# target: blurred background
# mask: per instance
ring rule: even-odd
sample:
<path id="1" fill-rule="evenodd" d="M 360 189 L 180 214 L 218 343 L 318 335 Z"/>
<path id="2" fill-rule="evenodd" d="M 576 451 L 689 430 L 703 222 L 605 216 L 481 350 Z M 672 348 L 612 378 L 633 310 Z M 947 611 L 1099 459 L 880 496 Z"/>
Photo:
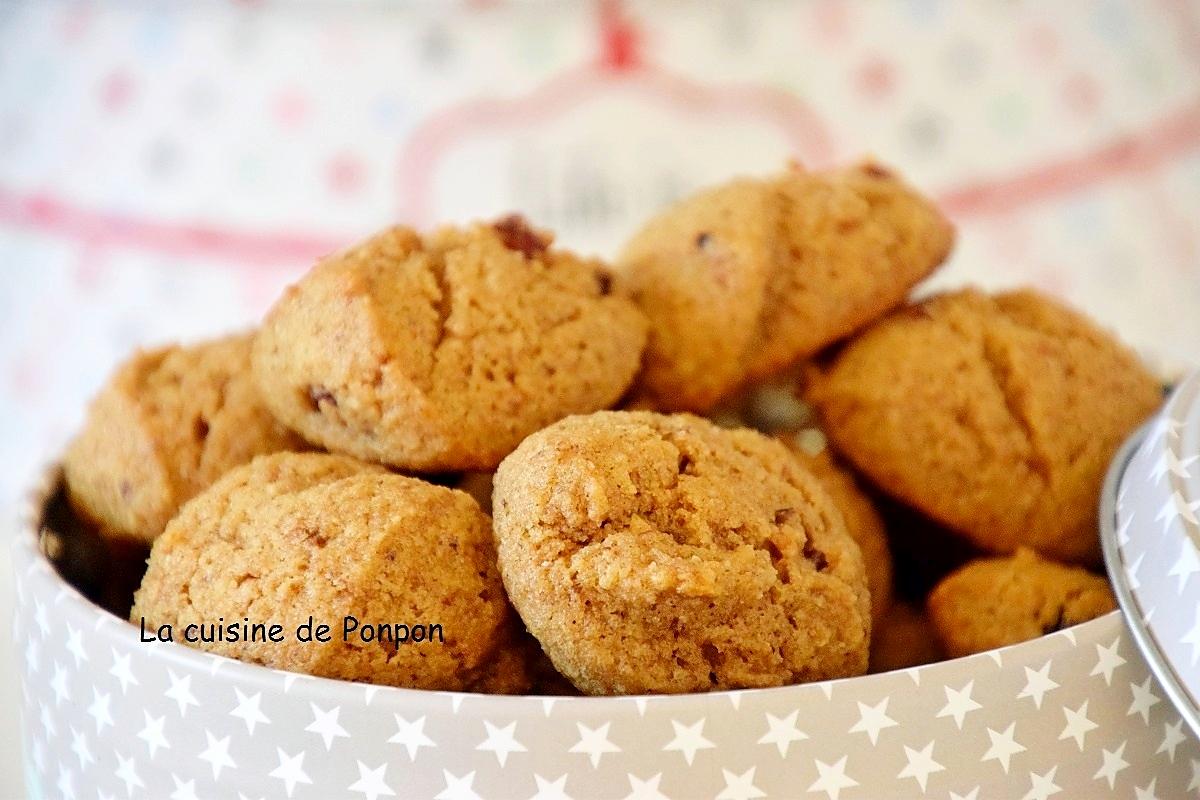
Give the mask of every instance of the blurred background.
<path id="1" fill-rule="evenodd" d="M 738 173 L 776 170 L 789 158 L 816 168 L 874 153 L 938 199 L 960 227 L 958 251 L 932 284 L 1036 285 L 1081 306 L 1137 347 L 1183 362 L 1195 361 L 1200 321 L 1200 3 L 1189 0 L 1026 2 L 739 2 L 203 3 L 182 4 L 120 3 L 0 3 L 0 502 L 6 535 L 35 471 L 59 450 L 112 365 L 137 345 L 197 337 L 254 324 L 279 290 L 320 255 L 392 221 L 429 225 L 519 209 L 577 249 L 610 256 L 643 216 L 685 191 Z M 14 743 L 20 702 L 12 662 L 23 650 L 0 651 L 0 738 Z M 17 747 L 0 747 L 0 797 L 21 797 Z M 7 547 L 0 548 L 0 608 L 6 631 L 12 592 Z M 25 709 L 25 740 L 47 742 L 35 709 Z M 68 766 L 73 754 L 41 748 L 44 757 Z"/>

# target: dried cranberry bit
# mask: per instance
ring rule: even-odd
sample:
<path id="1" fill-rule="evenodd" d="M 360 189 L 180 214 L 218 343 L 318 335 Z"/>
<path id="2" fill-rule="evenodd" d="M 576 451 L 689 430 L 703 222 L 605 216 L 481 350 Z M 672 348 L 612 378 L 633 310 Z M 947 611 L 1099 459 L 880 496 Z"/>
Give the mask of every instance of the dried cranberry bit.
<path id="1" fill-rule="evenodd" d="M 784 556 L 782 551 L 774 540 L 769 539 L 764 542 L 764 547 L 768 552 L 772 563 L 778 564 L 784 560 Z"/>
<path id="2" fill-rule="evenodd" d="M 889 179 L 893 177 L 891 172 L 886 168 L 874 162 L 869 162 L 862 165 L 861 169 L 862 173 L 870 177 L 880 179 Z"/>
<path id="3" fill-rule="evenodd" d="M 531 228 L 523 216 L 516 214 L 512 214 L 501 219 L 494 223 L 492 227 L 499 235 L 505 247 L 511 250 L 520 252 L 528 259 L 544 253 L 548 246 L 548 241 Z"/>
<path id="4" fill-rule="evenodd" d="M 761 548 L 766 550 L 769 556 L 771 563 L 777 574 L 781 583 L 786 584 L 791 583 L 789 562 L 779 544 L 774 539 L 766 539 Z"/>
<path id="5" fill-rule="evenodd" d="M 818 572 L 824 571 L 828 566 L 827 556 L 813 545 L 811 538 L 806 538 L 802 552 L 803 557 L 812 563 Z"/>
<path id="6" fill-rule="evenodd" d="M 606 271 L 598 269 L 594 272 L 600 296 L 607 296 L 611 294 L 613 285 L 613 276 Z"/>

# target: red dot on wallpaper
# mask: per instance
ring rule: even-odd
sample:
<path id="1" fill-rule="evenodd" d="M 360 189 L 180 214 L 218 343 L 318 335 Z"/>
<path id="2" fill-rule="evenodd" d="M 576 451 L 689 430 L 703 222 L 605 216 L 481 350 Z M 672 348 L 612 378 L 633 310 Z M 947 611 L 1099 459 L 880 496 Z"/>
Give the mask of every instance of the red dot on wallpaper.
<path id="1" fill-rule="evenodd" d="M 111 112 L 117 112 L 127 107 L 130 103 L 133 97 L 135 87 L 133 79 L 126 73 L 119 70 L 108 75 L 100 85 L 100 100 L 105 110 Z"/>
<path id="2" fill-rule="evenodd" d="M 892 94 L 896 84 L 896 70 L 890 62 L 879 58 L 870 58 L 855 71 L 854 78 L 855 87 L 859 93 L 870 99 L 881 99 Z"/>
<path id="3" fill-rule="evenodd" d="M 600 29 L 601 63 L 605 68 L 618 71 L 632 68 L 640 62 L 641 31 L 632 19 L 625 14 L 621 4 L 614 0 L 607 2 L 602 1 L 600 7 Z"/>
<path id="4" fill-rule="evenodd" d="M 278 123 L 286 127 L 295 127 L 301 124 L 308 115 L 308 102 L 304 95 L 296 91 L 289 90 L 280 93 L 273 102 L 273 114 Z"/>
<path id="5" fill-rule="evenodd" d="M 1063 99 L 1068 108 L 1080 115 L 1089 115 L 1095 113 L 1100 104 L 1100 87 L 1094 79 L 1088 75 L 1078 74 L 1068 79 L 1063 87 Z"/>
<path id="6" fill-rule="evenodd" d="M 851 27 L 848 4 L 829 0 L 823 0 L 813 5 L 813 26 L 819 37 L 830 42 L 837 42 L 846 39 Z"/>
<path id="7" fill-rule="evenodd" d="M 87 33 L 92 21 L 92 10 L 84 5 L 74 5 L 65 9 L 59 23 L 59 31 L 63 40 L 69 42 L 76 41 Z"/>
<path id="8" fill-rule="evenodd" d="M 14 395 L 26 399 L 38 392 L 40 387 L 42 372 L 35 360 L 29 357 L 23 357 L 10 367 L 8 378 L 9 387 Z"/>
<path id="9" fill-rule="evenodd" d="M 326 169 L 326 178 L 330 190 L 336 194 L 346 195 L 354 193 L 361 189 L 365 180 L 366 171 L 362 162 L 352 155 L 343 153 L 332 158 L 328 163 Z"/>
<path id="10" fill-rule="evenodd" d="M 1030 55 L 1039 63 L 1047 63 L 1053 61 L 1060 51 L 1061 44 L 1059 36 L 1054 29 L 1044 26 L 1038 26 L 1028 30 L 1025 46 Z"/>

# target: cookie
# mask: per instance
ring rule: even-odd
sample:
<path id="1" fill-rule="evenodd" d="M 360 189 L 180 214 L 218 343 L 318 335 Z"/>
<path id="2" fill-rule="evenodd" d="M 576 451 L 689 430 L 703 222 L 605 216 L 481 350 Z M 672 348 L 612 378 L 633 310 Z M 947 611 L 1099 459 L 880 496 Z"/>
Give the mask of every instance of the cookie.
<path id="1" fill-rule="evenodd" d="M 885 524 L 870 498 L 864 491 L 853 474 L 837 461 L 824 442 L 818 430 L 808 430 L 778 437 L 792 453 L 819 480 L 841 514 L 848 532 L 858 545 L 863 557 L 870 596 L 873 627 L 881 623 L 892 602 L 892 581 L 893 567 Z"/>
<path id="2" fill-rule="evenodd" d="M 251 337 L 243 334 L 191 346 L 174 346 L 140 352 L 118 367 L 92 403 L 82 430 L 66 451 L 63 466 L 70 501 L 76 512 L 96 525 L 106 537 L 149 543 L 156 538 L 180 506 L 230 469 L 264 453 L 300 448 L 304 443 L 276 421 L 264 405 L 250 371 Z"/>
<path id="3" fill-rule="evenodd" d="M 747 381 L 765 378 L 841 339 L 901 302 L 912 286 L 943 262 L 953 244 L 953 228 L 935 207 L 882 166 L 866 163 L 850 168 L 813 173 L 794 168 L 772 178 L 736 180 L 686 198 L 649 221 L 626 246 L 617 264 L 624 281 L 650 319 L 650 336 L 637 391 L 661 411 L 706 411 Z"/>
<path id="4" fill-rule="evenodd" d="M 529 437 L 497 469 L 493 499 L 500 568 L 512 603 L 557 669 L 585 694 L 673 693 L 770 686 L 858 674 L 866 670 L 870 623 L 869 600 L 861 555 L 826 491 L 779 443 L 749 430 L 724 430 L 698 417 L 641 412 L 600 412 L 566 419 Z"/>
<path id="5" fill-rule="evenodd" d="M 837 449 L 878 487 L 966 537 L 986 552 L 1011 553 L 1024 544 L 1054 559 L 1078 563 L 1098 563 L 1097 505 L 1103 476 L 1117 448 L 1162 402 L 1158 383 L 1130 351 L 1083 316 L 1032 289 L 989 295 L 969 289 L 939 296 L 888 317 L 849 343 L 825 373 L 810 383 L 807 397 L 817 406 L 825 431 Z"/>
<path id="6" fill-rule="evenodd" d="M 285 670 L 332 678 L 425 689 L 522 691 L 529 684 L 522 657 L 509 650 L 515 640 L 514 619 L 499 578 L 489 520 L 468 495 L 342 456 L 288 453 L 264 456 L 232 471 L 182 508 L 153 546 L 143 582 L 135 597 L 130 619 L 151 629 L 170 624 L 179 637 L 190 624 L 240 621 L 281 624 L 283 641 L 205 641 L 189 643 L 209 652 Z M 293 633 L 309 618 L 332 627 L 330 642 L 300 642 Z M 348 617 L 358 620 L 347 636 Z"/>
<path id="7" fill-rule="evenodd" d="M 921 609 L 904 602 L 892 604 L 885 616 L 873 628 L 870 658 L 870 673 L 879 673 L 919 666 L 943 660 L 945 656 L 940 640 L 928 617 Z"/>
<path id="8" fill-rule="evenodd" d="M 1116 602 L 1107 580 L 1078 567 L 1070 567 L 1042 559 L 1032 550 L 1020 548 L 1014 556 L 977 560 L 950 575 L 934 588 L 927 601 L 928 614 L 950 657 L 958 657 L 1028 640 L 1095 618 L 1116 609 Z"/>
<path id="9" fill-rule="evenodd" d="M 270 312 L 256 340 L 253 357 L 254 372 L 274 413 L 308 440 L 327 449 L 415 472 L 490 470 L 528 434 L 566 415 L 609 407 L 618 401 L 637 372 L 647 324 L 634 304 L 614 290 L 612 277 L 603 265 L 550 246 L 550 236 L 528 228 L 519 217 L 494 224 L 443 230 L 424 238 L 403 227 L 391 228 L 349 250 L 325 259 L 285 294 Z"/>

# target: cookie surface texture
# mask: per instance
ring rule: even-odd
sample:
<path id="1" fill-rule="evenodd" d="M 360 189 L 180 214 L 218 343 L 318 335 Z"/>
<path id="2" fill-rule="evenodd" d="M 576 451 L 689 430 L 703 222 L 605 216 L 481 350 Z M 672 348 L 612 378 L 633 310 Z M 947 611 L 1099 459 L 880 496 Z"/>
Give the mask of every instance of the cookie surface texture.
<path id="1" fill-rule="evenodd" d="M 650 319 L 651 332 L 637 394 L 662 411 L 706 411 L 747 381 L 760 380 L 844 337 L 903 301 L 910 288 L 944 261 L 953 243 L 953 229 L 932 204 L 885 169 L 871 162 L 854 167 L 811 174 L 795 168 L 773 178 L 737 180 L 690 196 L 650 220 L 628 243 L 617 263 L 623 279 Z"/>
<path id="2" fill-rule="evenodd" d="M 947 577 L 932 591 L 927 601 L 929 615 L 949 655 L 954 658 L 1036 638 L 1094 618 L 1116 609 L 1116 602 L 1107 580 L 1078 567 L 1069 567 L 1040 558 L 1032 550 L 1022 549 L 1015 556 L 974 561 Z"/>
<path id="3" fill-rule="evenodd" d="M 568 418 L 528 438 L 497 470 L 493 501 L 501 571 L 512 602 L 557 669 L 587 694 L 674 693 L 779 685 L 862 673 L 866 667 L 871 620 L 862 557 L 823 487 L 777 442 L 749 430 L 724 430 L 690 415 L 666 416 L 648 412 L 603 412 Z"/>
<path id="4" fill-rule="evenodd" d="M 1131 352 L 1080 314 L 1043 295 L 1029 290 L 989 295 L 970 289 L 942 295 L 889 316 L 847 345 L 825 374 L 809 384 L 808 394 L 834 447 L 881 489 L 964 536 L 986 552 L 1011 553 L 1023 544 L 1059 561 L 1098 563 L 1097 507 L 1103 475 L 1118 446 L 1161 402 L 1159 384 Z"/>
<path id="5" fill-rule="evenodd" d="M 189 346 L 175 346 L 140 352 L 117 368 L 91 405 L 83 428 L 64 456 L 64 471 L 72 507 L 110 537 L 151 543 L 181 505 L 233 467 L 247 462 L 257 455 L 303 447 L 303 442 L 275 420 L 263 403 L 250 371 L 251 336 L 241 335 Z"/>
<path id="6" fill-rule="evenodd" d="M 275 304 L 255 342 L 254 370 L 274 414 L 312 442 L 328 450 L 424 473 L 491 469 L 528 434 L 564 416 L 611 406 L 622 396 L 638 368 L 647 323 L 635 306 L 616 292 L 606 267 L 550 246 L 549 237 L 514 219 L 462 229 L 448 228 L 423 238 L 406 228 L 394 228 L 321 262 Z"/>
<path id="7" fill-rule="evenodd" d="M 248 620 L 281 623 L 286 634 L 284 642 L 221 642 L 192 644 L 209 652 L 285 670 L 332 678 L 425 689 L 519 691 L 527 683 L 523 663 L 510 647 L 514 639 L 514 619 L 499 578 L 489 520 L 467 494 L 392 473 L 347 457 L 318 454 L 280 454 L 262 457 L 231 472 L 184 507 L 153 546 L 146 575 L 136 596 L 130 619 L 154 626 L 170 624 L 180 633 L 190 623 Z M 391 638 L 362 639 L 361 628 L 382 623 L 426 627 L 426 642 L 400 641 L 395 628 Z M 333 635 L 329 643 L 299 642 L 293 633 L 309 616 L 332 625 Z M 358 619 L 360 628 L 344 638 L 346 616 Z M 440 641 L 434 641 L 432 625 L 441 625 Z"/>

